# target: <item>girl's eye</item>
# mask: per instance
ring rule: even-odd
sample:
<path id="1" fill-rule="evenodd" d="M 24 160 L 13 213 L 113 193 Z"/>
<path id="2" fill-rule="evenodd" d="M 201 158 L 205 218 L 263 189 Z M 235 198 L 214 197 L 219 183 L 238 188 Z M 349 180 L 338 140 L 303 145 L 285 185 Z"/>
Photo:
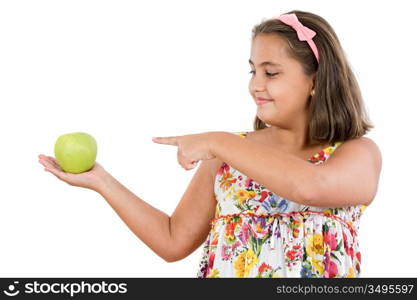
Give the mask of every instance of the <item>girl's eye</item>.
<path id="1" fill-rule="evenodd" d="M 279 72 L 275 73 L 271 73 L 265 72 L 266 75 L 270 77 L 271 77 L 275 75 L 279 74 Z M 254 71 L 250 71 L 249 74 L 253 74 L 256 72 Z"/>

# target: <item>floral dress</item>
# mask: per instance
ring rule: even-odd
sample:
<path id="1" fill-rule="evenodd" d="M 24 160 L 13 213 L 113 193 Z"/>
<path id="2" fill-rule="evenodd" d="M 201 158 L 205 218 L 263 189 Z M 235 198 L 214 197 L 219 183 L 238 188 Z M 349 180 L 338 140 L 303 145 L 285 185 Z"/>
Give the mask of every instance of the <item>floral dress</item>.
<path id="1" fill-rule="evenodd" d="M 210 223 L 211 229 L 204 244 L 197 274 L 197 278 L 220 277 L 254 277 L 258 278 L 279 277 L 359 277 L 361 260 L 357 233 L 359 229 L 359 220 L 366 206 L 361 205 L 337 208 L 328 208 L 308 206 L 293 202 L 273 193 L 260 184 L 223 162 L 217 173 L 214 188 L 217 201 L 215 217 Z M 337 142 L 312 156 L 308 161 L 317 165 L 325 162 L 342 142 Z M 248 132 L 237 132 L 243 139 Z"/>

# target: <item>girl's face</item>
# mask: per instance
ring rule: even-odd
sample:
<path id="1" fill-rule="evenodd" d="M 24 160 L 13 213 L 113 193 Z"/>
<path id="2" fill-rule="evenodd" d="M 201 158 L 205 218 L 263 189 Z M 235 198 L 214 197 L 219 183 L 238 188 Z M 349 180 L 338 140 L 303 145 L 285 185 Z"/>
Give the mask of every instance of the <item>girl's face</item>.
<path id="1" fill-rule="evenodd" d="M 284 128 L 298 127 L 306 125 L 308 102 L 311 92 L 314 87 L 314 77 L 305 75 L 299 62 L 287 56 L 285 49 L 285 41 L 280 37 L 270 34 L 260 34 L 252 42 L 250 63 L 252 76 L 249 83 L 249 90 L 255 102 L 257 97 L 274 100 L 263 104 L 257 105 L 257 117 L 267 124 Z M 267 64 L 262 64 L 265 62 L 270 62 Z"/>

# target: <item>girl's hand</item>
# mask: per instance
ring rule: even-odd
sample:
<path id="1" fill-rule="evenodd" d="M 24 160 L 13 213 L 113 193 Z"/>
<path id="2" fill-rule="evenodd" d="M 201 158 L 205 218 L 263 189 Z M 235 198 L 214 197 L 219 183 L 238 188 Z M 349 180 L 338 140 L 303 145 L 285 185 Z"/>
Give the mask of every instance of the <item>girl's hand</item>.
<path id="1" fill-rule="evenodd" d="M 46 156 L 40 153 L 39 158 L 39 162 L 45 167 L 44 171 L 49 171 L 59 179 L 71 185 L 91 189 L 97 191 L 105 175 L 108 174 L 100 164 L 96 162 L 93 168 L 86 172 L 78 174 L 74 174 L 65 172 L 60 166 L 55 158 L 50 156 Z"/>
<path id="2" fill-rule="evenodd" d="M 211 136 L 209 131 L 207 133 L 168 137 L 162 137 L 152 138 L 153 141 L 157 143 L 168 145 L 178 146 L 177 158 L 179 163 L 184 169 L 189 170 L 193 169 L 197 164 L 199 160 L 207 160 L 215 158 L 210 149 L 210 140 Z"/>

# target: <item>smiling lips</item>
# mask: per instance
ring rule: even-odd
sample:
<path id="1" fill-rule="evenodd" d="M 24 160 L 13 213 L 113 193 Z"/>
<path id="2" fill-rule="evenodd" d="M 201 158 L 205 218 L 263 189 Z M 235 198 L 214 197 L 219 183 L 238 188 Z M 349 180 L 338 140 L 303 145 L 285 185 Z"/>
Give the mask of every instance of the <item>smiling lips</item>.
<path id="1" fill-rule="evenodd" d="M 268 99 L 257 97 L 256 99 L 256 103 L 257 105 L 261 105 L 266 103 L 274 101 L 272 99 Z"/>

